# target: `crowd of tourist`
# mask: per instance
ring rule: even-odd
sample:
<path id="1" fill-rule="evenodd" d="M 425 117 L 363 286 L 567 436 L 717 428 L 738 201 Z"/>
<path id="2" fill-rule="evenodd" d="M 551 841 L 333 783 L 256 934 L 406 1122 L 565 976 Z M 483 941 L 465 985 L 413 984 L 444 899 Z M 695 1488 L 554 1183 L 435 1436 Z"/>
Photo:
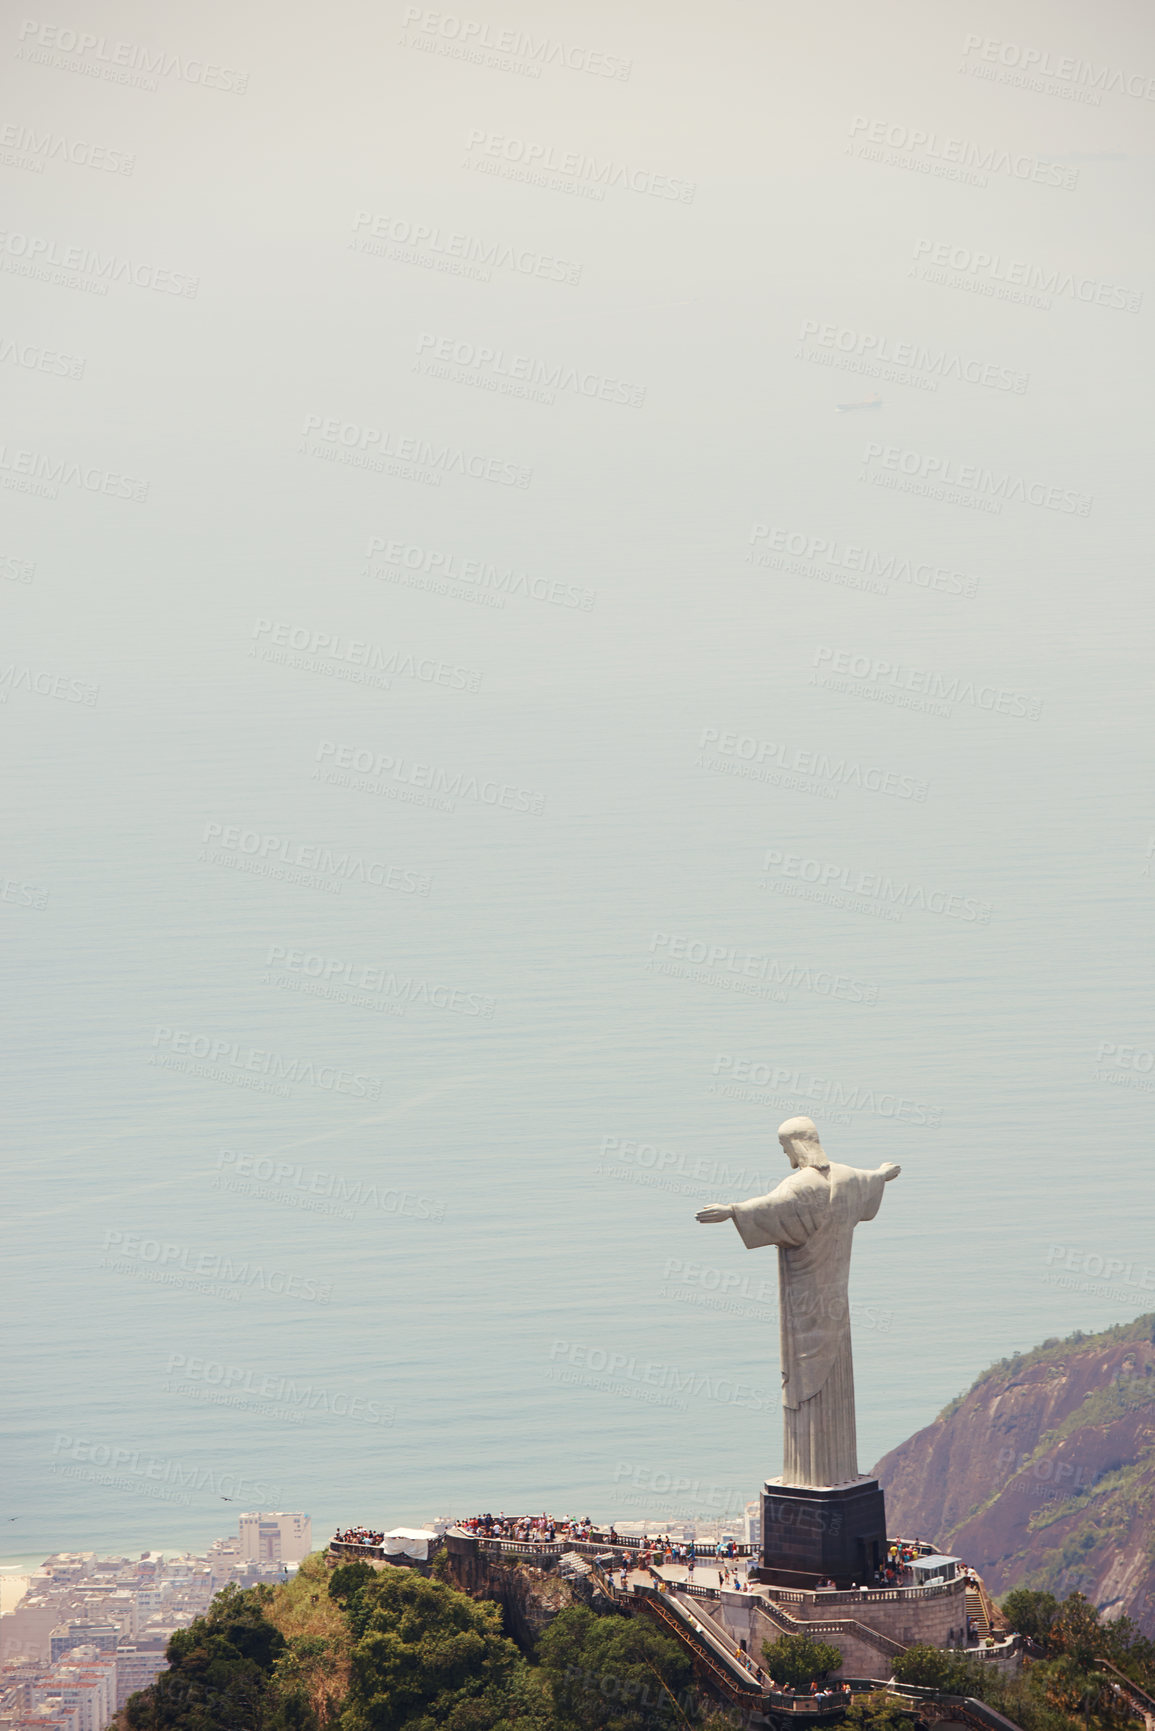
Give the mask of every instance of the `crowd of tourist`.
<path id="1" fill-rule="evenodd" d="M 803 1698 L 808 1697 L 817 1704 L 826 1704 L 834 1702 L 848 1703 L 853 1695 L 848 1683 L 814 1682 L 810 1684 L 809 1690 L 803 1692 Z M 795 1694 L 799 1693 L 786 1685 L 776 1685 L 771 1678 L 769 1684 L 770 1690 L 784 1694 Z"/>
<path id="2" fill-rule="evenodd" d="M 692 1539 L 675 1541 L 667 1534 L 624 1539 L 613 1526 L 599 1527 L 588 1517 L 558 1517 L 547 1514 L 507 1514 L 503 1512 L 464 1516 L 454 1524 L 462 1531 L 479 1537 L 529 1544 L 584 1543 L 618 1549 L 614 1567 L 621 1567 L 621 1585 L 626 1589 L 628 1569 L 649 1570 L 672 1565 L 686 1567 L 687 1581 L 693 1584 L 696 1565 L 705 1564 L 718 1571 L 718 1585 L 729 1590 L 751 1591 L 750 1581 L 744 1573 L 745 1561 L 737 1559 L 737 1545 L 732 1538 L 701 1544 Z M 872 1585 L 885 1588 L 907 1585 L 913 1579 L 909 1564 L 928 1549 L 921 1540 L 898 1540 L 891 1542 L 885 1559 L 873 1575 Z M 383 1534 L 360 1526 L 334 1534 L 334 1542 L 372 1547 L 383 1543 Z M 817 1590 L 837 1590 L 833 1577 L 817 1581 Z"/>
<path id="3" fill-rule="evenodd" d="M 614 1569 L 622 1568 L 621 1585 L 626 1588 L 629 1569 L 646 1571 L 669 1565 L 685 1566 L 689 1582 L 693 1582 L 696 1564 L 707 1564 L 718 1571 L 719 1584 L 732 1590 L 750 1590 L 737 1559 L 737 1546 L 732 1537 L 700 1545 L 695 1539 L 675 1541 L 667 1534 L 625 1538 L 612 1526 L 595 1526 L 589 1517 L 556 1517 L 545 1513 L 516 1515 L 503 1513 L 466 1516 L 454 1523 L 460 1530 L 479 1537 L 528 1544 L 582 1543 L 615 1551 Z"/>
<path id="4" fill-rule="evenodd" d="M 593 1526 L 588 1517 L 583 1520 L 556 1518 L 544 1513 L 540 1515 L 496 1515 L 488 1513 L 459 1519 L 455 1524 L 463 1531 L 483 1537 L 530 1543 L 551 1543 L 561 1539 L 588 1541 Z"/>
<path id="5" fill-rule="evenodd" d="M 688 1582 L 693 1583 L 696 1564 L 706 1564 L 717 1573 L 720 1587 L 733 1591 L 752 1591 L 750 1582 L 744 1572 L 746 1559 L 738 1560 L 735 1540 L 727 1539 L 700 1545 L 694 1540 L 673 1541 L 668 1534 L 623 1540 L 614 1527 L 596 1528 L 589 1518 L 559 1518 L 546 1514 L 507 1515 L 503 1512 L 467 1516 L 454 1523 L 460 1531 L 481 1537 L 528 1544 L 583 1543 L 619 1548 L 614 1570 L 620 1569 L 621 1590 L 628 1591 L 628 1574 L 633 1570 L 648 1572 L 667 1565 L 685 1565 Z M 741 1645 L 735 1656 L 763 1689 L 783 1697 L 805 1700 L 819 1706 L 849 1701 L 852 1692 L 846 1683 L 811 1683 L 808 1692 L 777 1681 L 751 1659 Z M 875 1575 L 878 1584 L 900 1585 L 910 1575 L 909 1563 L 926 1550 L 920 1541 L 898 1541 L 889 1546 L 887 1558 Z M 334 1534 L 334 1542 L 350 1545 L 380 1546 L 385 1535 L 360 1526 Z M 835 1588 L 833 1578 L 818 1581 L 818 1590 Z M 670 1583 L 659 1582 L 663 1590 Z"/>
<path id="6" fill-rule="evenodd" d="M 495 1515 L 489 1513 L 461 1518 L 455 1523 L 461 1530 L 483 1537 L 522 1542 L 583 1542 L 636 1550 L 639 1559 L 655 1563 L 689 1563 L 710 1558 L 733 1560 L 738 1548 L 733 1539 L 719 1540 L 716 1544 L 698 1545 L 693 1541 L 675 1542 L 667 1535 L 626 1539 L 612 1526 L 596 1526 L 588 1516 L 563 1518 L 547 1515 L 508 1515 L 504 1513 Z"/>
<path id="7" fill-rule="evenodd" d="M 889 1544 L 887 1557 L 873 1577 L 874 1584 L 881 1587 L 898 1587 L 909 1584 L 913 1578 L 909 1566 L 911 1562 L 924 1553 L 925 1548 L 921 1540 L 909 1541 L 896 1540 Z"/>

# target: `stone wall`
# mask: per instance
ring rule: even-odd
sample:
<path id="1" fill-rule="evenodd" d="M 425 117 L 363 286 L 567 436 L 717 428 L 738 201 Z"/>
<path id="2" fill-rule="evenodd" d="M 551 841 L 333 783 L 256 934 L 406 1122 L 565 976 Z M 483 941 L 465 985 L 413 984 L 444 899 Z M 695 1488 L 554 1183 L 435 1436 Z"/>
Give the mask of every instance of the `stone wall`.
<path id="1" fill-rule="evenodd" d="M 711 1602 L 708 1607 L 734 1639 L 746 1642 L 746 1652 L 757 1663 L 762 1664 L 762 1643 L 775 1641 L 783 1632 L 761 1611 L 757 1596 L 744 1594 L 725 1594 L 723 1601 Z M 819 1638 L 829 1641 L 842 1653 L 842 1665 L 837 1675 L 885 1680 L 892 1674 L 890 1661 L 876 1646 L 844 1627 L 835 1632 L 823 1632 Z M 701 1610 L 700 1602 L 695 1602 L 695 1611 Z"/>
<path id="2" fill-rule="evenodd" d="M 900 1646 L 961 1644 L 961 1632 L 965 1627 L 965 1587 L 961 1581 L 940 1594 L 900 1599 L 862 1596 L 857 1600 L 825 1606 L 822 1595 L 807 1595 L 778 1602 L 778 1609 L 796 1622 L 813 1624 L 815 1637 L 835 1645 L 844 1656 L 838 1675 L 885 1680 L 892 1675 L 893 1656 L 857 1625 L 863 1625 Z M 719 1600 L 706 1603 L 735 1639 L 744 1640 L 751 1657 L 760 1662 L 762 1643 L 776 1640 L 784 1631 L 760 1608 L 758 1595 L 724 1591 Z"/>
<path id="3" fill-rule="evenodd" d="M 448 1535 L 445 1550 L 445 1580 L 474 1598 L 500 1603 L 506 1630 L 523 1650 L 531 1650 L 542 1632 L 561 1611 L 575 1604 L 585 1604 L 601 1614 L 615 1609 L 594 1582 L 588 1565 L 574 1555 L 544 1557 L 541 1568 L 526 1560 L 481 1551 L 475 1541 Z"/>
<path id="4" fill-rule="evenodd" d="M 846 1618 L 862 1623 L 903 1646 L 926 1644 L 942 1648 L 964 1644 L 966 1621 L 965 1582 L 959 1580 L 947 1584 L 941 1589 L 893 1597 L 875 1593 L 862 1593 L 854 1600 L 848 1595 L 804 1594 L 796 1598 L 771 1594 L 785 1613 L 802 1622 L 831 1622 Z"/>

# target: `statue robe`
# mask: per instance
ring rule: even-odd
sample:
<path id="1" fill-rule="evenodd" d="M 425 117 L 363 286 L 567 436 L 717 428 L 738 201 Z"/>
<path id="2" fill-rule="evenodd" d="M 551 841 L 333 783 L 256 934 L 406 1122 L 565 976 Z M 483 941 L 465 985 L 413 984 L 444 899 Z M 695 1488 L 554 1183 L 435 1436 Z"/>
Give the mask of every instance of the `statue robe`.
<path id="1" fill-rule="evenodd" d="M 827 1487 L 858 1479 L 848 1295 L 848 1283 L 854 1226 L 876 1217 L 886 1183 L 881 1174 L 831 1163 L 826 1171 L 813 1167 L 796 1168 L 771 1194 L 735 1205 L 734 1221 L 747 1249 L 776 1244 L 779 1251 L 780 1330 L 784 1424 L 784 1483 Z"/>

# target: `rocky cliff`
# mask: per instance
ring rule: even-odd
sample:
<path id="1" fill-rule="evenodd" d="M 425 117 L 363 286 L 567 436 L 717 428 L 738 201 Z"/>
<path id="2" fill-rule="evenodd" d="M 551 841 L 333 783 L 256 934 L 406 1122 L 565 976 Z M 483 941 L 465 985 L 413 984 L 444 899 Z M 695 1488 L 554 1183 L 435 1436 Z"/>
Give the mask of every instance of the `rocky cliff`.
<path id="1" fill-rule="evenodd" d="M 562 1610 L 581 1603 L 599 1612 L 612 1611 L 613 1605 L 598 1586 L 587 1562 L 576 1554 L 566 1554 L 544 1569 L 464 1547 L 446 1555 L 443 1576 L 450 1584 L 478 1599 L 495 1601 L 502 1606 L 507 1632 L 525 1652 L 532 1651 L 541 1633 Z"/>
<path id="2" fill-rule="evenodd" d="M 1127 1613 L 1150 1635 L 1155 1635 L 1155 1314 L 1101 1333 L 1047 1341 L 1038 1349 L 992 1366 L 930 1425 L 885 1456 L 873 1470 L 885 1489 L 890 1534 L 932 1540 L 978 1569 L 996 1596 L 1019 1584 L 1043 1588 L 1059 1596 L 1078 1589 L 1109 1615 Z"/>

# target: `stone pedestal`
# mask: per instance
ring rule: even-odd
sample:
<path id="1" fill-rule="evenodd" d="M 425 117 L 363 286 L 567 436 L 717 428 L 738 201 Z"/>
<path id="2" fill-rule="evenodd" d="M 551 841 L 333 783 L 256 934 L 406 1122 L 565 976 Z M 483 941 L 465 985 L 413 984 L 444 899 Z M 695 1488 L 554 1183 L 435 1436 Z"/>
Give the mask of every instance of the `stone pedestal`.
<path id="1" fill-rule="evenodd" d="M 875 1568 L 885 1559 L 887 1547 L 884 1495 L 876 1479 L 863 1478 L 843 1485 L 819 1488 L 766 1482 L 762 1496 L 762 1562 L 754 1575 L 766 1584 L 809 1589 L 820 1579 L 832 1578 L 840 1590 L 872 1582 Z"/>

